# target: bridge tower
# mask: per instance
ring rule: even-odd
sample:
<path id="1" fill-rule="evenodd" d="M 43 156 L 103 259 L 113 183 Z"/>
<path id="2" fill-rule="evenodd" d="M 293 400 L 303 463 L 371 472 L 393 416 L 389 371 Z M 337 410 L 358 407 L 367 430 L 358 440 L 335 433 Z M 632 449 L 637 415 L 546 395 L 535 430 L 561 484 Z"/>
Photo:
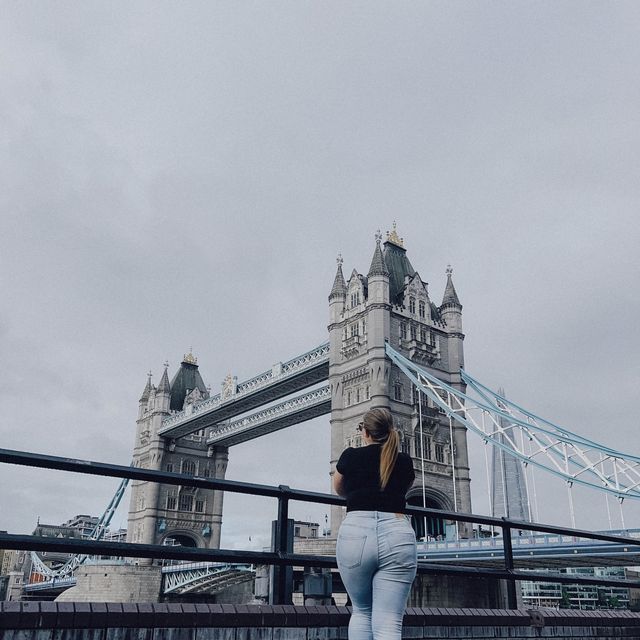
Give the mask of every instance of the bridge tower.
<path id="1" fill-rule="evenodd" d="M 167 362 L 158 387 L 151 384 L 151 373 L 140 399 L 132 464 L 139 467 L 205 477 L 224 478 L 228 460 L 228 448 L 207 446 L 204 430 L 173 440 L 162 438 L 158 434 L 163 418 L 208 397 L 209 391 L 202 379 L 195 356 L 191 353 L 185 355 L 181 365 L 170 383 Z M 163 544 L 169 538 L 184 546 L 219 548 L 222 517 L 223 493 L 216 491 L 137 481 L 132 484 L 128 520 L 127 541 L 149 544 Z"/>
<path id="2" fill-rule="evenodd" d="M 343 259 L 339 256 L 337 271 L 329 297 L 329 380 L 331 392 L 331 475 L 341 451 L 350 446 L 356 447 L 362 444 L 357 425 L 366 411 L 374 407 L 388 407 L 401 434 L 402 450 L 411 454 L 417 478 L 409 494 L 409 503 L 454 511 L 454 497 L 457 510 L 471 512 L 469 469 L 465 428 L 449 424 L 449 420 L 421 393 L 421 402 L 412 384 L 385 356 L 385 341 L 410 359 L 425 367 L 453 387 L 465 390 L 459 371 L 463 364 L 462 308 L 452 281 L 452 270 L 447 268 L 447 278 L 442 302 L 439 307 L 431 301 L 427 284 L 409 262 L 403 239 L 398 236 L 395 224 L 384 243 L 378 231 L 372 260 L 366 277 L 354 269 L 346 281 L 342 269 Z M 444 523 L 437 520 L 415 522 L 419 537 L 445 535 Z M 334 536 L 344 516 L 343 507 L 333 507 L 331 528 Z"/>

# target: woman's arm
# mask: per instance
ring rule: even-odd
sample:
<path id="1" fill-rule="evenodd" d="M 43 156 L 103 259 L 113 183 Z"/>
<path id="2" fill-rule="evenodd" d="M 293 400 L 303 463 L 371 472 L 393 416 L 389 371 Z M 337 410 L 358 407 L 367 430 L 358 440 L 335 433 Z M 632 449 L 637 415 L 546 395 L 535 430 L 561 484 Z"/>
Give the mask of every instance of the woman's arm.
<path id="1" fill-rule="evenodd" d="M 336 470 L 333 476 L 333 486 L 335 491 L 337 495 L 342 496 L 345 494 L 344 483 L 344 477 L 341 473 Z"/>

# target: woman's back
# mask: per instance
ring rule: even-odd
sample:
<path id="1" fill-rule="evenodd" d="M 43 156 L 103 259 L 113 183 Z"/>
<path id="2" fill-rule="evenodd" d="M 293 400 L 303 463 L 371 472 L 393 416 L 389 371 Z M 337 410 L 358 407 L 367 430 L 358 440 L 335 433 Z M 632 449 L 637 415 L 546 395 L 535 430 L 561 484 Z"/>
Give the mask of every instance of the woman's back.
<path id="1" fill-rule="evenodd" d="M 341 456 L 335 468 L 344 476 L 344 494 L 347 500 L 347 511 L 364 510 L 403 513 L 405 508 L 405 496 L 415 477 L 412 460 L 407 454 L 399 453 L 387 484 L 383 490 L 380 489 L 380 475 L 379 470 L 382 445 L 378 444 L 371 444 L 363 447 L 346 449 Z"/>

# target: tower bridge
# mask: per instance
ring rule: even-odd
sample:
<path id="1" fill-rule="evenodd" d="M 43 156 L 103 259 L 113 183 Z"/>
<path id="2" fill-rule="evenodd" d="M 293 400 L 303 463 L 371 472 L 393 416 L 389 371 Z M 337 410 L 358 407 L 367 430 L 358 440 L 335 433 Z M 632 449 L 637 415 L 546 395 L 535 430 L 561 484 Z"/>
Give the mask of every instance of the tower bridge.
<path id="1" fill-rule="evenodd" d="M 331 449 L 329 475 L 344 447 L 362 445 L 357 427 L 362 415 L 373 406 L 388 406 L 401 437 L 401 448 L 412 457 L 417 478 L 407 497 L 410 505 L 471 513 L 470 473 L 467 449 L 467 433 L 476 433 L 485 444 L 502 451 L 502 468 L 494 469 L 494 486 L 488 486 L 489 495 L 496 495 L 495 479 L 501 475 L 501 504 L 492 503 L 492 516 L 508 515 L 509 483 L 518 475 L 519 512 L 532 521 L 529 486 L 533 467 L 555 474 L 569 489 L 579 483 L 615 496 L 620 501 L 640 497 L 640 458 L 599 445 L 540 418 L 491 391 L 464 371 L 462 307 L 448 266 L 441 304 L 432 301 L 428 284 L 413 267 L 395 227 L 385 240 L 377 233 L 372 259 L 366 276 L 354 269 L 346 280 L 341 256 L 329 295 L 329 341 L 240 383 L 229 374 L 219 394 L 211 396 L 192 353 L 187 354 L 170 382 L 167 363 L 157 387 L 148 378 L 139 405 L 132 463 L 138 467 L 224 480 L 230 447 L 322 415 L 330 414 Z M 184 546 L 219 548 L 223 506 L 222 491 L 138 481 L 132 481 L 127 534 L 127 542 L 162 545 L 169 537 Z M 419 518 L 414 523 L 418 538 L 445 536 L 445 524 L 436 518 Z M 331 506 L 331 529 L 335 534 L 344 515 L 343 507 Z M 458 542 L 470 537 L 471 529 L 463 524 L 455 530 Z M 507 469 L 504 454 L 516 461 Z M 463 553 L 473 562 L 471 547 Z"/>

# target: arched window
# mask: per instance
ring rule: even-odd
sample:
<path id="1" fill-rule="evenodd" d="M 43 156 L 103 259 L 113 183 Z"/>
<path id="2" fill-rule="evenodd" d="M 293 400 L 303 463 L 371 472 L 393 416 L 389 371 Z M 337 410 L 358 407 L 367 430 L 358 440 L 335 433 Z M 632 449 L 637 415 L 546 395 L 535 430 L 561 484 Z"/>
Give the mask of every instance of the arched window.
<path id="1" fill-rule="evenodd" d="M 416 310 L 416 306 L 415 303 L 416 301 L 414 297 L 410 297 L 409 302 L 409 311 L 411 314 L 415 314 Z"/>
<path id="2" fill-rule="evenodd" d="M 189 512 L 193 510 L 193 495 L 188 493 L 181 492 L 179 499 L 179 504 L 178 509 L 181 511 L 187 511 Z"/>
<path id="3" fill-rule="evenodd" d="M 190 460 L 183 460 L 182 465 L 182 473 L 189 475 L 196 475 L 196 465 L 194 461 Z"/>
<path id="4" fill-rule="evenodd" d="M 419 303 L 419 314 L 420 318 L 425 318 L 425 302 L 422 300 L 420 300 Z"/>

